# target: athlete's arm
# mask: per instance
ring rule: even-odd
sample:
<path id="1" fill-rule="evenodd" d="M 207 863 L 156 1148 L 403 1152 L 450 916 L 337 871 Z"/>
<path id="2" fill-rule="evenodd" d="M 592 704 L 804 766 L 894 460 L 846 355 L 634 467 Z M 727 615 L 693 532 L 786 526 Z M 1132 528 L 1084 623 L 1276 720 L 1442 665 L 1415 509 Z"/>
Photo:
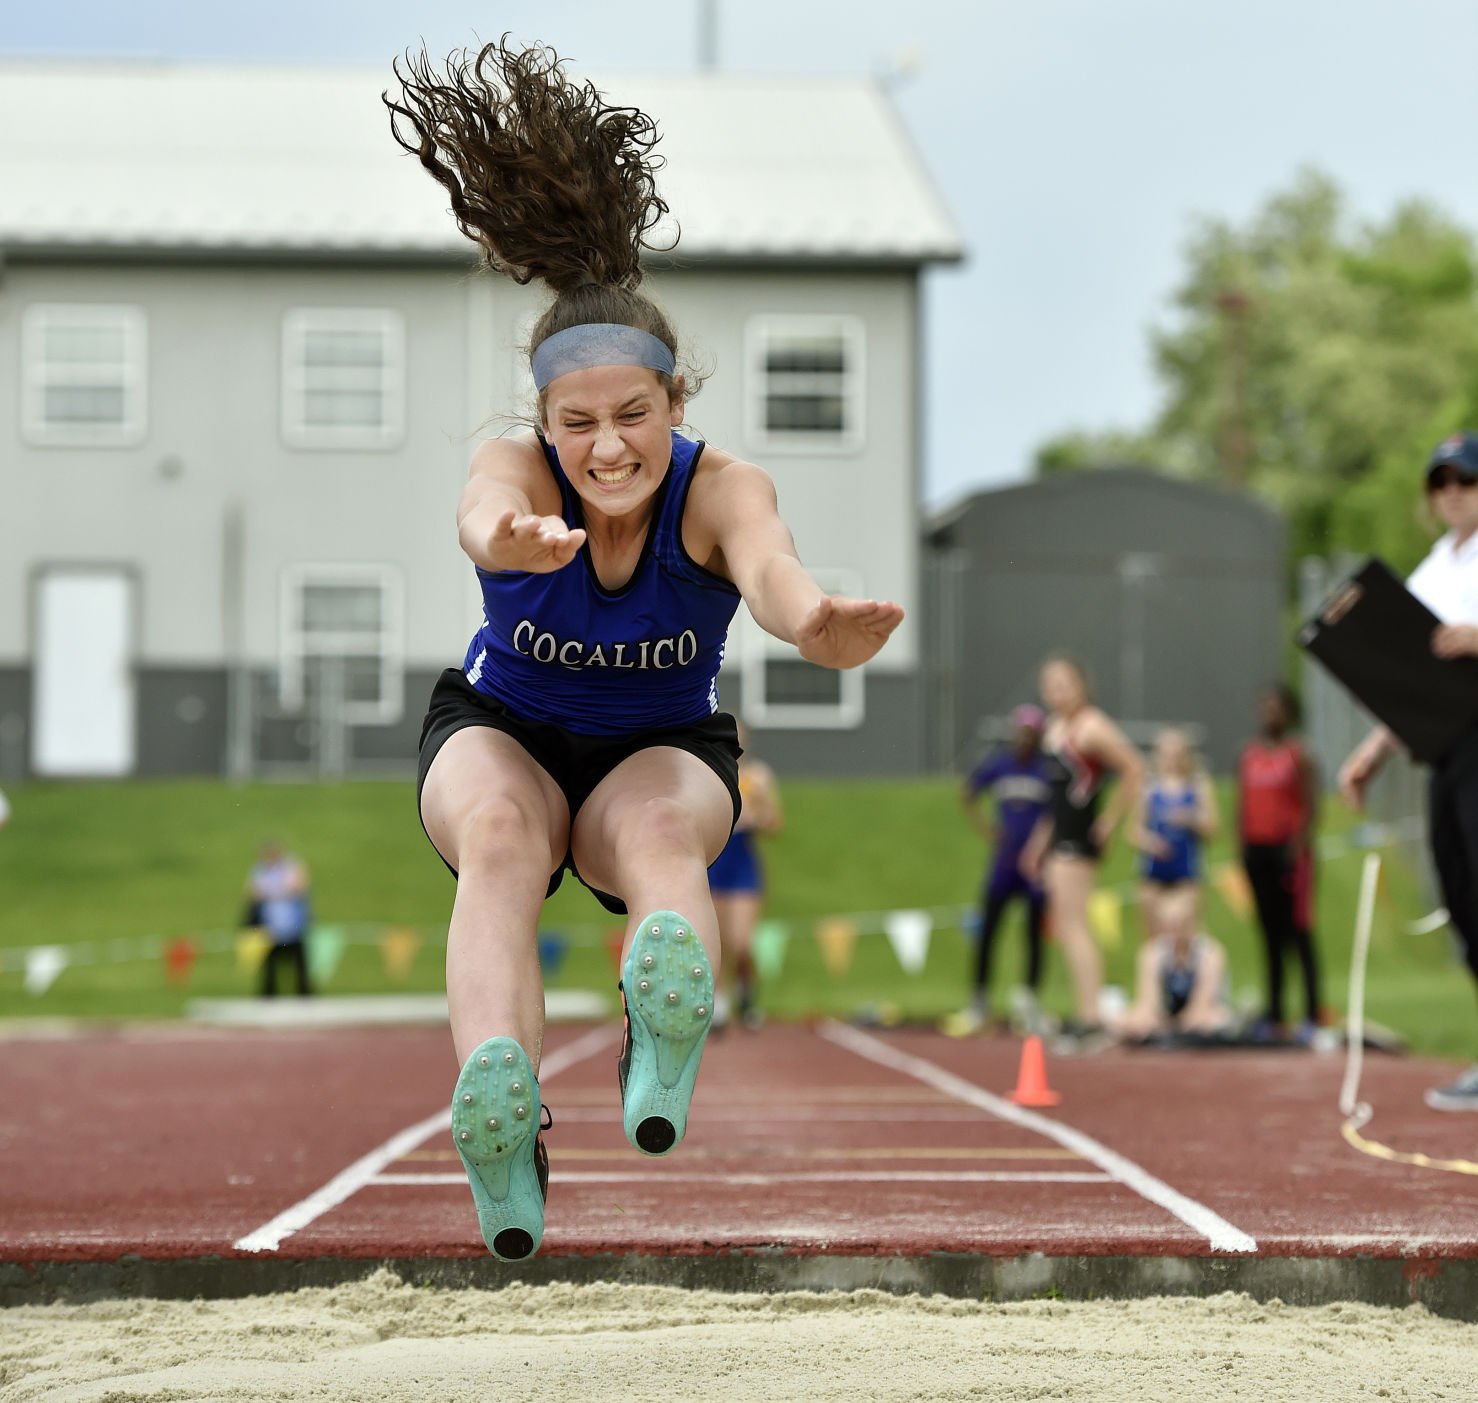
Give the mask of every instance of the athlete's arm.
<path id="1" fill-rule="evenodd" d="M 756 622 L 774 636 L 795 645 L 807 661 L 834 668 L 853 668 L 873 657 L 904 617 L 902 607 L 892 602 L 856 599 L 824 593 L 799 560 L 790 530 L 780 516 L 773 481 L 760 467 L 739 460 L 726 460 L 703 475 L 688 502 L 697 535 L 714 543 L 713 568 L 736 585 Z"/>
<path id="2" fill-rule="evenodd" d="M 1297 749 L 1296 766 L 1301 792 L 1304 823 L 1296 839 L 1300 847 L 1311 846 L 1317 825 L 1321 791 L 1318 768 L 1313 758 L 1300 744 Z"/>
<path id="3" fill-rule="evenodd" d="M 784 824 L 777 783 L 769 766 L 759 762 L 746 764 L 741 786 L 743 801 L 740 825 L 756 832 L 770 834 L 778 832 Z"/>
<path id="4" fill-rule="evenodd" d="M 1138 846 L 1149 856 L 1163 859 L 1170 857 L 1171 849 L 1169 841 L 1152 829 L 1150 821 L 1151 796 L 1147 785 L 1141 793 L 1138 809 L 1138 832 L 1140 839 Z"/>
<path id="5" fill-rule="evenodd" d="M 1356 811 L 1363 810 L 1365 790 L 1387 759 L 1399 747 L 1394 734 L 1383 726 L 1376 726 L 1340 767 L 1337 782 L 1340 792 Z"/>
<path id="6" fill-rule="evenodd" d="M 1214 786 L 1209 776 L 1201 772 L 1196 779 L 1197 807 L 1195 817 L 1195 831 L 1201 839 L 1208 841 L 1215 837 L 1220 827 L 1220 815 Z"/>
<path id="7" fill-rule="evenodd" d="M 585 531 L 568 527 L 560 515 L 536 510 L 535 501 L 548 508 L 552 482 L 540 448 L 532 433 L 510 438 L 485 440 L 474 453 L 457 512 L 459 541 L 464 551 L 477 566 L 490 571 L 511 570 L 541 573 L 556 570 L 571 561 L 585 540 Z"/>
<path id="8" fill-rule="evenodd" d="M 1037 822 L 1018 860 L 1018 869 L 1027 880 L 1035 883 L 1040 881 L 1054 826 L 1050 812 L 1044 812 Z"/>
<path id="9" fill-rule="evenodd" d="M 1143 789 L 1144 763 L 1138 751 L 1119 728 L 1102 712 L 1094 712 L 1085 728 L 1079 743 L 1116 773 L 1118 780 L 1094 826 L 1095 836 L 1102 845 L 1112 834 L 1122 816 L 1140 814 Z M 1136 831 L 1129 836 L 1136 847 L 1143 846 L 1147 836 L 1142 824 L 1136 823 Z"/>
<path id="10" fill-rule="evenodd" d="M 961 805 L 971 825 L 984 839 L 991 840 L 995 835 L 995 828 L 983 802 L 990 791 L 990 786 L 972 787 L 971 777 L 967 777 L 960 787 L 960 795 Z"/>

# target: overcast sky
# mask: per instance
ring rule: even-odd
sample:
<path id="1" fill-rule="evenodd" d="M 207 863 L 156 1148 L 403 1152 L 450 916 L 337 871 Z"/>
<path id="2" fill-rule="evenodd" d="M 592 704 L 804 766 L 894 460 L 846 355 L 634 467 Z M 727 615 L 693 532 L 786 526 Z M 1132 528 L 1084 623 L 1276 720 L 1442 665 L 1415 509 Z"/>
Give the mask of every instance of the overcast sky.
<path id="1" fill-rule="evenodd" d="M 1425 196 L 1478 230 L 1474 153 L 1478 117 L 1478 0 L 880 0 L 715 0 L 720 66 L 739 71 L 891 74 L 898 107 L 970 248 L 967 264 L 928 276 L 926 496 L 931 507 L 1026 474 L 1036 444 L 1065 428 L 1139 424 L 1154 412 L 1158 396 L 1146 353 L 1146 327 L 1166 316 L 1184 245 L 1199 214 L 1243 219 L 1303 164 L 1318 164 L 1344 187 L 1358 216 L 1381 217 L 1404 197 Z M 204 0 L 106 0 L 17 3 L 0 9 L 0 53 L 388 64 L 393 55 L 423 36 L 434 54 L 509 30 L 523 40 L 545 40 L 585 70 L 681 70 L 697 66 L 700 0 L 641 6 L 606 0 L 400 0 L 262 0 L 220 8 Z"/>

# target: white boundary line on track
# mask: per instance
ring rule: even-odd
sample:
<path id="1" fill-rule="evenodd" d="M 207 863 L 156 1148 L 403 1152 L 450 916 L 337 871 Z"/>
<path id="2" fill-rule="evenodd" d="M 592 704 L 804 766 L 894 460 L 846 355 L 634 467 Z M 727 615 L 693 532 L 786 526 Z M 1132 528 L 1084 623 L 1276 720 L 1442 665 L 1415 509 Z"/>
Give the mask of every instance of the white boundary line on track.
<path id="1" fill-rule="evenodd" d="M 388 1164 L 394 1163 L 440 1130 L 450 1129 L 450 1106 L 401 1131 L 345 1169 L 307 1197 L 232 1244 L 235 1250 L 246 1252 L 269 1252 L 278 1250 L 283 1240 L 311 1224 L 375 1179 Z M 556 1049 L 543 1059 L 538 1078 L 541 1084 L 607 1046 L 619 1036 L 619 1027 L 606 1025 L 590 1031 L 564 1047 Z"/>
<path id="2" fill-rule="evenodd" d="M 909 1182 L 926 1183 L 1098 1183 L 1115 1182 L 1107 1173 L 1078 1171 L 884 1171 L 775 1173 L 675 1172 L 576 1171 L 563 1173 L 552 1171 L 550 1184 L 645 1184 L 655 1186 L 673 1182 L 720 1185 L 785 1185 L 799 1183 Z M 368 1185 L 421 1186 L 443 1186 L 466 1185 L 466 1175 L 448 1173 L 398 1174 L 377 1175 Z"/>
<path id="3" fill-rule="evenodd" d="M 925 1059 L 896 1050 L 878 1038 L 834 1021 L 826 1021 L 817 1028 L 820 1037 L 873 1062 L 897 1070 L 997 1117 L 1050 1138 L 1103 1169 L 1109 1177 L 1172 1214 L 1207 1239 L 1213 1250 L 1231 1253 L 1256 1253 L 1257 1241 L 1202 1204 L 1178 1192 L 1131 1161 L 1082 1132 L 996 1096 Z"/>

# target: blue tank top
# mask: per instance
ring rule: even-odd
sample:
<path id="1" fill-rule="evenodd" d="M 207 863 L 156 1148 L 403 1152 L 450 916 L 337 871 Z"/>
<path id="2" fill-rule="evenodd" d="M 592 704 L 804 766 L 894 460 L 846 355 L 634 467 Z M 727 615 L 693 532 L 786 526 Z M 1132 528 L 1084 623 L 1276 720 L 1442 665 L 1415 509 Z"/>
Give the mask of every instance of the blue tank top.
<path id="1" fill-rule="evenodd" d="M 1146 810 L 1146 828 L 1169 846 L 1167 856 L 1146 856 L 1142 874 L 1149 880 L 1165 883 L 1173 883 L 1192 880 L 1199 876 L 1201 837 L 1190 825 L 1194 822 L 1199 805 L 1195 785 L 1173 785 L 1158 781 L 1149 788 Z"/>
<path id="2" fill-rule="evenodd" d="M 478 570 L 485 620 L 472 639 L 463 664 L 467 681 L 523 719 L 554 724 L 584 735 L 621 735 L 700 720 L 718 711 L 717 681 L 728 629 L 741 597 L 735 586 L 691 561 L 682 546 L 681 527 L 687 496 L 704 444 L 673 433 L 672 462 L 655 496 L 653 520 L 631 579 L 616 590 L 598 582 L 587 543 L 566 567 L 547 573 Z M 584 527 L 580 500 L 566 478 L 552 446 L 540 440 L 560 493 L 563 519 L 572 528 Z"/>
<path id="3" fill-rule="evenodd" d="M 1167 954 L 1160 968 L 1162 1007 L 1168 1016 L 1177 1017 L 1187 1006 L 1193 993 L 1198 975 L 1201 950 L 1199 938 L 1192 945 L 1183 964 L 1176 961 L 1173 954 Z"/>

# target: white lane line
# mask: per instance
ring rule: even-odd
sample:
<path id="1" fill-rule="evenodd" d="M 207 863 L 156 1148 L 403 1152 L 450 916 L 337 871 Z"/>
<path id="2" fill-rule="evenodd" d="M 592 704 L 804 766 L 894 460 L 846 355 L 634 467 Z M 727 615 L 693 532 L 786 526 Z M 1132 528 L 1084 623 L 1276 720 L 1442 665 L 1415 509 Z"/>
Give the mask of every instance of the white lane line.
<path id="1" fill-rule="evenodd" d="M 1074 1171 L 885 1171 L 772 1173 L 582 1171 L 562 1172 L 555 1170 L 550 1174 L 550 1183 L 589 1184 L 647 1184 L 655 1186 L 665 1183 L 774 1186 L 801 1183 L 915 1182 L 920 1183 L 1113 1183 L 1114 1177 L 1106 1173 Z M 391 1173 L 379 1175 L 369 1181 L 369 1186 L 466 1186 L 466 1175 L 446 1173 L 407 1174 Z"/>
<path id="2" fill-rule="evenodd" d="M 847 1026 L 829 1020 L 818 1027 L 819 1035 L 854 1054 L 912 1077 L 999 1118 L 1048 1137 L 1103 1169 L 1111 1178 L 1172 1214 L 1207 1239 L 1213 1250 L 1231 1253 L 1256 1253 L 1257 1241 L 1204 1205 L 1178 1192 L 1132 1161 L 1105 1146 L 1084 1133 L 990 1093 L 920 1057 L 898 1051 L 880 1039 Z"/>
<path id="3" fill-rule="evenodd" d="M 394 1163 L 438 1132 L 450 1128 L 450 1105 L 401 1131 L 347 1167 L 316 1191 L 234 1243 L 235 1250 L 246 1252 L 268 1252 L 278 1250 L 283 1240 L 317 1220 L 374 1179 L 386 1165 Z M 541 1086 L 556 1075 L 608 1046 L 619 1037 L 620 1028 L 607 1025 L 592 1030 L 566 1046 L 556 1049 L 543 1059 L 539 1077 Z"/>

